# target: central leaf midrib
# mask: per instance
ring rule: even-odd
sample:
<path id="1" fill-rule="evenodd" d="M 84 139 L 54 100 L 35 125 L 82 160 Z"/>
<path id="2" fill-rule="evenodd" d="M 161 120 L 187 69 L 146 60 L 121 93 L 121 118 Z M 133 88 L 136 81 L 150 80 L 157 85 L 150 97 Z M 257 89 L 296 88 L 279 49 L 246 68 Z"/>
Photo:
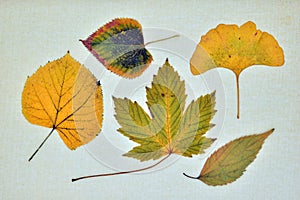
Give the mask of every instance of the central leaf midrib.
<path id="1" fill-rule="evenodd" d="M 58 116 L 60 112 L 60 102 L 62 98 L 62 93 L 65 81 L 66 73 L 66 67 L 65 65 L 63 75 L 62 82 L 60 90 L 58 102 L 57 107 L 56 114 L 54 122 L 54 128 L 55 128 L 59 125 L 55 123 L 57 123 Z"/>
<path id="2" fill-rule="evenodd" d="M 170 117 L 171 119 L 170 114 L 170 100 L 169 102 L 170 97 L 168 96 L 167 95 L 166 102 L 166 113 L 167 111 L 166 116 L 166 132 L 168 147 L 167 146 L 168 152 L 172 153 L 170 152 L 172 152 L 171 141 L 171 128 Z"/>

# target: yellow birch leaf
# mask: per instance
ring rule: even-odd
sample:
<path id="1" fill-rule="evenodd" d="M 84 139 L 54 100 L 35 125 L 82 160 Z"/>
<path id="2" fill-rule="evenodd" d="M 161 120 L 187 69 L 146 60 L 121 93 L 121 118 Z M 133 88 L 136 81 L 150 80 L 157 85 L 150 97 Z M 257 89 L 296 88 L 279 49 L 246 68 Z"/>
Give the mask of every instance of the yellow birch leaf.
<path id="1" fill-rule="evenodd" d="M 205 35 L 201 37 L 201 41 L 197 46 L 190 60 L 190 69 L 193 75 L 197 75 L 206 72 L 206 71 L 216 67 L 223 67 L 231 70 L 236 74 L 237 92 L 237 101 L 238 105 L 237 108 L 238 112 L 237 116 L 239 119 L 239 76 L 243 70 L 253 65 L 282 66 L 284 63 L 284 56 L 283 51 L 274 37 L 268 33 L 256 29 L 256 24 L 250 21 L 241 26 L 220 24 L 216 28 L 212 29 Z"/>
<path id="2" fill-rule="evenodd" d="M 72 58 L 68 52 L 65 56 L 55 61 L 49 62 L 44 66 L 39 68 L 33 75 L 27 78 L 22 95 L 22 111 L 24 116 L 30 123 L 49 128 L 52 130 L 29 160 L 29 162 L 52 133 L 56 130 L 67 147 L 72 150 L 93 140 L 100 131 L 102 126 L 103 102 L 101 85 L 90 71 L 78 62 Z"/>
<path id="3" fill-rule="evenodd" d="M 224 185 L 232 182 L 236 180 L 241 176 L 242 176 L 248 165 L 249 165 L 253 162 L 262 147 L 265 140 L 269 135 L 273 133 L 274 129 L 272 129 L 264 133 L 251 135 L 242 137 L 234 140 L 228 143 L 213 153 L 207 160 L 199 176 L 197 177 L 192 177 L 185 174 L 184 175 L 190 178 L 198 179 L 205 183 L 205 184 L 215 186 L 220 185 Z"/>

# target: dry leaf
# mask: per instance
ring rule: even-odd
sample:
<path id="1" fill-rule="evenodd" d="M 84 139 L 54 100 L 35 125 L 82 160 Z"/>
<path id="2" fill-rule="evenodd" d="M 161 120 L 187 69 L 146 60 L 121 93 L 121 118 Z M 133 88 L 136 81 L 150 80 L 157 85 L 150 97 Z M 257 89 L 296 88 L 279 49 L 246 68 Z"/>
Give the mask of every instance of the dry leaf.
<path id="1" fill-rule="evenodd" d="M 256 157 L 263 144 L 265 140 L 269 135 L 273 133 L 274 129 L 272 129 L 264 133 L 246 136 L 236 139 L 228 143 L 213 153 L 207 160 L 199 176 L 197 177 L 191 177 L 185 174 L 187 177 L 192 178 L 198 179 L 207 184 L 212 186 L 223 185 L 230 183 L 236 180 L 241 176 L 242 176 L 248 165 L 252 163 Z"/>
<path id="2" fill-rule="evenodd" d="M 119 75 L 125 77 L 129 78 L 133 78 L 141 74 L 150 64 L 152 60 L 152 57 L 148 50 L 146 50 L 144 44 L 144 40 L 142 32 L 142 27 L 136 20 L 128 18 L 117 18 L 101 27 L 95 32 L 91 35 L 85 40 L 81 40 L 82 42 L 87 48 L 106 68 Z"/>
<path id="3" fill-rule="evenodd" d="M 29 160 L 31 160 L 34 155 L 52 133 L 55 129 L 57 131 L 67 147 L 73 150 L 78 147 L 91 141 L 100 132 L 102 125 L 103 103 L 101 86 L 91 72 L 78 62 L 71 57 L 68 52 L 65 56 L 52 62 L 48 62 L 45 66 L 41 67 L 30 77 L 26 81 L 22 95 L 22 111 L 24 116 L 30 123 L 46 127 L 52 130 L 37 150 Z"/>
<path id="4" fill-rule="evenodd" d="M 174 71 L 173 67 L 167 62 L 159 69 L 158 74 L 154 77 L 151 88 L 146 88 L 147 96 L 147 105 L 150 111 L 151 117 L 146 113 L 138 103 L 127 99 L 114 98 L 116 115 L 115 116 L 121 127 L 118 131 L 140 145 L 125 154 L 125 156 L 132 157 L 143 161 L 153 159 L 157 159 L 165 155 L 175 153 L 183 156 L 192 157 L 193 154 L 200 154 L 213 143 L 214 139 L 207 138 L 203 135 L 213 126 L 210 122 L 214 115 L 215 97 L 214 93 L 199 97 L 196 101 L 192 101 L 184 113 L 186 96 L 184 81 L 180 81 L 178 73 Z"/>
<path id="5" fill-rule="evenodd" d="M 142 26 L 137 20 L 129 18 L 117 18 L 99 28 L 99 29 L 92 34 L 85 40 L 80 40 L 91 53 L 108 69 L 118 75 L 127 78 L 134 78 L 142 74 L 142 72 L 148 68 L 153 59 L 151 53 L 144 47 L 151 43 L 158 42 L 179 36 L 177 35 L 162 39 L 154 41 L 149 42 L 144 45 L 144 39 L 142 31 Z"/>
<path id="6" fill-rule="evenodd" d="M 284 64 L 284 56 L 283 51 L 274 37 L 268 33 L 256 29 L 256 25 L 250 21 L 241 26 L 220 24 L 216 28 L 209 31 L 206 35 L 202 36 L 199 44 L 198 44 L 190 61 L 190 67 L 192 74 L 197 75 L 206 72 L 206 71 L 216 67 L 223 67 L 231 70 L 236 74 L 237 90 L 238 112 L 237 116 L 239 119 L 239 74 L 245 69 L 253 65 L 280 66 Z"/>

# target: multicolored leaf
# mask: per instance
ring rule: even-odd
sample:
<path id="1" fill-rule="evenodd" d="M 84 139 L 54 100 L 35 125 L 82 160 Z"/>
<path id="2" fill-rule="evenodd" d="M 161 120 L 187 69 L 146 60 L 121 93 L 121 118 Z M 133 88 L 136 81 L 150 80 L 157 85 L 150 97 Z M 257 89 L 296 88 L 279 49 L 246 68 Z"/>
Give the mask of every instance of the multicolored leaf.
<path id="1" fill-rule="evenodd" d="M 147 69 L 153 59 L 149 51 L 145 48 L 143 35 L 141 26 L 139 22 L 133 19 L 127 18 L 117 18 L 108 23 L 101 27 L 95 32 L 89 36 L 86 40 L 80 40 L 92 54 L 108 69 L 120 76 L 127 78 L 134 78 L 140 75 L 143 71 Z"/>

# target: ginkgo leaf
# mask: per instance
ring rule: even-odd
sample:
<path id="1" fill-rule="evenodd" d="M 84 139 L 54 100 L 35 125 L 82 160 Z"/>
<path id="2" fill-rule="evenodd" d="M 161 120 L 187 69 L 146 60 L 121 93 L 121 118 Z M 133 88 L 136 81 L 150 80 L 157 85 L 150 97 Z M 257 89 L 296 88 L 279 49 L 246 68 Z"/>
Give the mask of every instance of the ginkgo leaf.
<path id="1" fill-rule="evenodd" d="M 196 154 L 204 153 L 204 150 L 210 146 L 215 139 L 207 138 L 203 135 L 214 125 L 210 123 L 215 113 L 214 107 L 215 105 L 215 93 L 205 95 L 200 97 L 196 100 L 191 102 L 185 111 L 185 104 L 186 98 L 184 81 L 181 81 L 179 75 L 174 70 L 167 60 L 163 66 L 159 69 L 158 74 L 154 77 L 151 88 L 146 88 L 147 96 L 147 105 L 150 111 L 151 117 L 146 113 L 139 104 L 128 99 L 114 98 L 116 115 L 115 116 L 121 127 L 118 131 L 131 140 L 139 144 L 124 155 L 144 161 L 152 159 L 154 160 L 173 153 L 189 157 Z"/>
<path id="2" fill-rule="evenodd" d="M 129 18 L 117 18 L 108 23 L 101 27 L 95 32 L 89 36 L 86 40 L 80 40 L 91 53 L 108 69 L 118 75 L 127 78 L 134 78 L 140 75 L 143 71 L 147 69 L 153 59 L 151 53 L 144 47 L 148 44 L 172 38 L 179 36 L 177 35 L 155 41 L 148 42 L 147 44 L 144 44 L 144 39 L 142 31 L 142 27 L 139 22 L 133 19 Z"/>
<path id="3" fill-rule="evenodd" d="M 269 135 L 273 133 L 274 129 L 272 129 L 264 133 L 251 135 L 242 137 L 234 140 L 228 143 L 213 153 L 207 160 L 199 176 L 197 177 L 192 177 L 185 174 L 184 175 L 190 178 L 198 179 L 205 183 L 205 184 L 215 186 L 220 185 L 224 185 L 232 182 L 236 180 L 241 176 L 242 176 L 248 165 L 252 163 L 261 149 L 263 144 L 265 140 Z"/>
<path id="4" fill-rule="evenodd" d="M 280 66 L 284 64 L 284 56 L 283 51 L 274 37 L 268 33 L 256 29 L 256 25 L 250 21 L 241 26 L 220 24 L 215 28 L 211 30 L 205 35 L 201 37 L 201 41 L 197 46 L 190 60 L 190 69 L 193 74 L 196 75 L 206 72 L 206 71 L 216 67 L 223 67 L 231 70 L 236 74 L 237 94 L 237 116 L 239 119 L 239 76 L 243 70 L 253 65 Z"/>
<path id="5" fill-rule="evenodd" d="M 101 85 L 89 70 L 72 58 L 68 52 L 65 56 L 57 60 L 48 63 L 44 66 L 39 68 L 32 76 L 27 78 L 22 95 L 22 111 L 24 116 L 30 123 L 46 127 L 51 129 L 50 133 L 29 160 L 31 159 L 52 133 L 55 129 L 68 148 L 72 150 L 93 140 L 100 131 L 102 126 L 103 102 Z"/>

